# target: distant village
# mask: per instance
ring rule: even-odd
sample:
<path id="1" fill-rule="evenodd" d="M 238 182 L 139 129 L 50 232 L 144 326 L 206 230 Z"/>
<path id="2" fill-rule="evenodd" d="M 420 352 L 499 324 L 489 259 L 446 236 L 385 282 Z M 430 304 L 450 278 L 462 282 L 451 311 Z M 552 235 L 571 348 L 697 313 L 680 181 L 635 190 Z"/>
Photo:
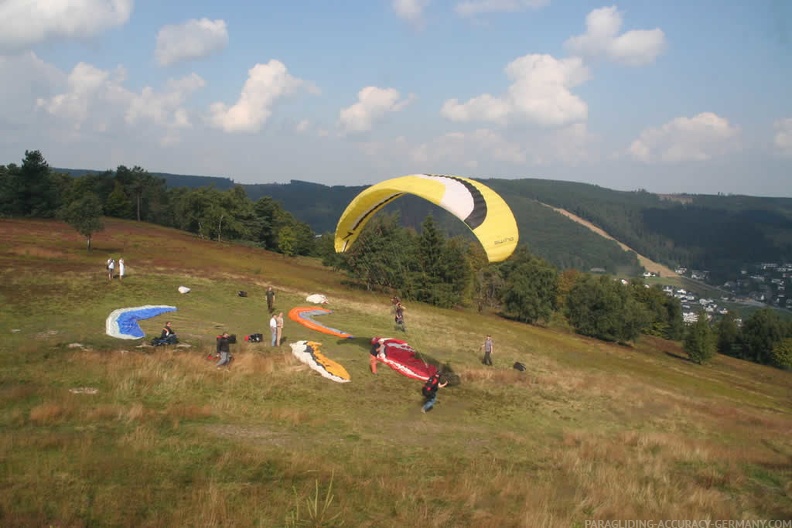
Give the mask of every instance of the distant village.
<path id="1" fill-rule="evenodd" d="M 683 311 L 683 317 L 686 324 L 694 323 L 702 311 L 710 318 L 728 313 L 726 308 L 718 304 L 719 301 L 744 304 L 760 307 L 772 307 L 784 309 L 792 309 L 792 299 L 787 294 L 787 287 L 792 287 L 792 263 L 760 263 L 740 269 L 739 277 L 727 281 L 718 287 L 723 294 L 719 299 L 699 298 L 695 293 L 665 285 L 662 290 L 668 295 L 680 299 Z M 708 282 L 710 272 L 699 270 L 689 270 L 681 266 L 674 271 L 678 274 L 697 281 Z M 643 277 L 651 277 L 657 274 L 645 272 Z"/>

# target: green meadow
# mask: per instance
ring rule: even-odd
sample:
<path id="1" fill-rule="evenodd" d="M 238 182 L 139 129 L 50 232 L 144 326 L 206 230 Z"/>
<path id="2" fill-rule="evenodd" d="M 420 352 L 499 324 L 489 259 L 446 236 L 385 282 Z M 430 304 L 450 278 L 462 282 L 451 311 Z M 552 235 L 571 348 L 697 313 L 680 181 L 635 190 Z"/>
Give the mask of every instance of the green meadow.
<path id="1" fill-rule="evenodd" d="M 643 337 L 631 348 L 580 337 L 562 326 L 535 327 L 464 309 L 448 310 L 406 303 L 407 341 L 428 357 L 449 365 L 462 382 L 440 390 L 436 410 L 421 414 L 420 384 L 381 365 L 376 376 L 368 371 L 368 341 L 373 336 L 395 336 L 388 294 L 350 287 L 345 278 L 310 259 L 290 258 L 245 246 L 203 240 L 183 232 L 135 222 L 105 219 L 106 230 L 95 235 L 92 252 L 86 251 L 84 239 L 62 222 L 0 219 L 0 527 L 104 527 L 584 527 L 590 520 L 667 519 L 792 519 L 792 374 L 723 356 L 702 367 L 688 361 L 679 343 Z M 357 336 L 346 341 L 314 332 L 286 318 L 283 346 L 270 348 L 265 292 L 268 284 L 276 288 L 276 312 L 306 305 L 307 294 L 325 293 L 334 312 L 317 320 Z M 177 311 L 140 322 L 148 337 L 134 342 L 106 336 L 104 323 L 111 310 L 148 304 L 174 305 Z M 293 358 L 288 343 L 304 339 L 322 342 L 322 352 L 346 367 L 352 381 L 341 385 L 324 378 Z M 214 352 L 215 338 L 223 329 L 238 336 L 232 368 L 218 370 L 206 356 Z M 143 345 L 170 319 L 184 346 L 150 348 Z M 123 281 L 107 279 L 104 263 L 109 256 L 125 258 L 128 273 Z M 488 332 L 495 338 L 494 367 L 483 367 L 478 348 Z M 266 336 L 263 343 L 244 342 L 243 336 L 258 332 Z M 516 360 L 529 367 L 525 373 L 511 368 Z"/>

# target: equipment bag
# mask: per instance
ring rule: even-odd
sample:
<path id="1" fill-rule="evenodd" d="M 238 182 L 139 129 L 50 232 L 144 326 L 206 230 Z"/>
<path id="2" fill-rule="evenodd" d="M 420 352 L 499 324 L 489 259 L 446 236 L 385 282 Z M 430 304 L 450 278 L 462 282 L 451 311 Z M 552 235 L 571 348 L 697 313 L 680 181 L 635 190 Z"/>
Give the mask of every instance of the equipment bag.
<path id="1" fill-rule="evenodd" d="M 513 366 L 513 368 L 521 372 L 522 372 L 526 371 L 526 367 L 523 363 L 519 362 L 515 362 Z"/>

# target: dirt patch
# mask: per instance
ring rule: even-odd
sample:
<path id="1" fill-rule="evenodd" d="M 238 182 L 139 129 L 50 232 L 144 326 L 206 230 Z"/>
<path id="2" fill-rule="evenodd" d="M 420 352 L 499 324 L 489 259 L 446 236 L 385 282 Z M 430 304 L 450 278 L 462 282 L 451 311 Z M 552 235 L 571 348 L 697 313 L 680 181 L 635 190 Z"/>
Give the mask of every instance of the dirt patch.
<path id="1" fill-rule="evenodd" d="M 626 251 L 634 251 L 632 248 L 614 238 L 600 228 L 580 217 L 563 209 L 550 206 L 546 204 L 541 204 L 546 206 L 589 229 L 595 233 L 605 238 L 615 241 L 620 247 Z M 661 277 L 676 277 L 677 275 L 673 270 L 661 264 L 655 262 L 642 255 L 635 252 L 640 263 L 647 271 L 655 273 Z"/>

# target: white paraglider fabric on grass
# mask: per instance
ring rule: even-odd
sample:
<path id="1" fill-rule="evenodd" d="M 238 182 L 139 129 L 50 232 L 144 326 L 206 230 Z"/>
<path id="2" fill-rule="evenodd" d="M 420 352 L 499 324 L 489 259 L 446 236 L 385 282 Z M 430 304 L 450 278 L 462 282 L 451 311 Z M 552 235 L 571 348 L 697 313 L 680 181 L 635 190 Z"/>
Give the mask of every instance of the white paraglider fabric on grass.
<path id="1" fill-rule="evenodd" d="M 328 300 L 326 296 L 322 294 L 311 294 L 306 297 L 306 301 L 316 304 L 328 304 Z"/>
<path id="2" fill-rule="evenodd" d="M 339 383 L 346 383 L 350 381 L 350 375 L 342 365 L 328 358 L 321 353 L 320 349 L 321 343 L 303 340 L 290 344 L 294 356 L 302 362 L 326 378 Z"/>
<path id="3" fill-rule="evenodd" d="M 123 308 L 115 310 L 106 318 L 106 332 L 109 336 L 121 339 L 133 340 L 143 338 L 145 334 L 138 324 L 139 320 L 152 318 L 164 313 L 176 311 L 176 307 L 165 305 L 143 305 L 145 306 Z"/>

